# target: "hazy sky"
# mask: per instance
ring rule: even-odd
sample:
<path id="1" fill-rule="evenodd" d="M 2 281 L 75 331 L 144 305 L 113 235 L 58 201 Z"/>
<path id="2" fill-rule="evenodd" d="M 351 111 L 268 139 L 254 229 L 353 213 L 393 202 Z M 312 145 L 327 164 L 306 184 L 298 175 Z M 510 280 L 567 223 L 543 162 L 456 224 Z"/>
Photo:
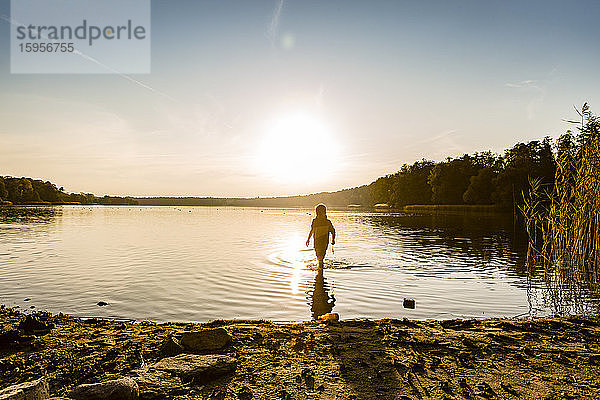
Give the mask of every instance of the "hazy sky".
<path id="1" fill-rule="evenodd" d="M 305 0 L 231 1 L 164 1 L 152 1 L 152 74 L 130 76 L 147 87 L 117 75 L 10 75 L 9 24 L 0 19 L 0 175 L 27 176 L 51 180 L 69 191 L 99 194 L 259 196 L 317 192 L 361 185 L 421 158 L 437 160 L 476 151 L 500 151 L 520 141 L 559 135 L 570 127 L 561 120 L 575 117 L 572 107 L 587 101 L 600 114 L 600 1 L 309 1 Z M 0 0 L 0 15 L 9 16 L 9 0 Z"/>

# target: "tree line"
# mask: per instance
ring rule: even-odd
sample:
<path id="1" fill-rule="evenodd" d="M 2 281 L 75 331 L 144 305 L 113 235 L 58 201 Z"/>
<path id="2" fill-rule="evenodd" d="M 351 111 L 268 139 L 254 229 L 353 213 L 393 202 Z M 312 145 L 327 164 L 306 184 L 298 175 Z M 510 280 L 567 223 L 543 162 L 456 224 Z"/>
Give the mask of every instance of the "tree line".
<path id="1" fill-rule="evenodd" d="M 5 176 L 0 176 L 0 204 L 79 204 L 90 205 L 94 204 L 111 205 L 136 205 L 137 201 L 132 198 L 128 197 L 107 196 L 99 197 L 89 193 L 69 193 L 65 192 L 63 187 L 58 188 L 56 185 L 48 181 L 22 177 L 21 178 Z"/>
<path id="2" fill-rule="evenodd" d="M 539 178 L 545 184 L 553 184 L 556 168 L 555 156 L 557 147 L 572 140 L 572 133 L 567 133 L 554 142 L 548 136 L 541 141 L 535 140 L 524 143 L 518 143 L 501 154 L 495 154 L 489 151 L 471 154 L 465 154 L 457 158 L 448 158 L 440 162 L 436 162 L 424 159 L 411 164 L 404 164 L 398 172 L 378 179 L 368 186 L 367 200 L 370 204 L 383 203 L 396 207 L 413 204 L 456 205 L 468 204 L 473 205 L 496 205 L 500 207 L 510 207 L 515 203 L 520 204 L 523 200 L 523 195 L 528 189 L 528 177 Z"/>

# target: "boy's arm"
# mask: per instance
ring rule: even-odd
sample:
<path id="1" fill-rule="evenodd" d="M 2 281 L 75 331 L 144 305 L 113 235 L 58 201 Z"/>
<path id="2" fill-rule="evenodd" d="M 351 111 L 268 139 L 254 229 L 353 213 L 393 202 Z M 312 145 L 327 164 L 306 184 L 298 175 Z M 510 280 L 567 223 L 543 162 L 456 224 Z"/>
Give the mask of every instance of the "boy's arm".
<path id="1" fill-rule="evenodd" d="M 311 225 L 310 233 L 309 231 L 308 237 L 306 241 L 306 246 L 308 247 L 309 245 L 311 236 L 313 232 L 313 228 Z"/>
<path id="2" fill-rule="evenodd" d="M 334 245 L 335 245 L 335 240 L 336 234 L 335 229 L 331 223 L 330 224 L 330 231 L 332 234 L 332 240 L 331 244 Z"/>

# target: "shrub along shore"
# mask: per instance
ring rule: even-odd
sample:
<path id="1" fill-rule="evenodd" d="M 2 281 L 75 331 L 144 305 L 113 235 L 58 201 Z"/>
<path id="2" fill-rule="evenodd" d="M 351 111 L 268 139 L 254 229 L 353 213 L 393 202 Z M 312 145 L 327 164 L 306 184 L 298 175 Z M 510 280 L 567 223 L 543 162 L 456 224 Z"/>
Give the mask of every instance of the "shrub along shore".
<path id="1" fill-rule="evenodd" d="M 12 385 L 33 381 L 27 390 L 37 387 L 44 398 L 46 388 L 51 396 L 65 396 L 76 399 L 94 397 L 93 393 L 113 391 L 113 398 L 232 399 L 474 399 L 479 398 L 600 399 L 600 316 L 535 319 L 509 319 L 422 321 L 400 320 L 276 323 L 264 321 L 215 321 L 207 324 L 179 323 L 126 322 L 95 319 L 84 320 L 68 316 L 39 313 L 29 317 L 16 310 L 3 308 L 0 312 L 0 390 Z"/>

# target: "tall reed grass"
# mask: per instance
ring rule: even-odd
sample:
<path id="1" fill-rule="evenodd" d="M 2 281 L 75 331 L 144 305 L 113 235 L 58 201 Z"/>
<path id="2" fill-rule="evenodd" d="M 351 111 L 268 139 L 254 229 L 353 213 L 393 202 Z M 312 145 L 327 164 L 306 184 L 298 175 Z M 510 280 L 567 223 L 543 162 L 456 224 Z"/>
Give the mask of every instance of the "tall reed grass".
<path id="1" fill-rule="evenodd" d="M 559 140 L 556 158 L 557 167 L 554 184 L 549 186 L 537 179 L 530 179 L 530 189 L 521 208 L 529 237 L 528 266 L 542 266 L 555 285 L 562 288 L 582 285 L 597 292 L 600 287 L 600 119 L 592 114 L 586 103 L 578 113 L 581 117 L 578 129 L 580 133 L 570 142 L 571 135 L 564 136 Z"/>

